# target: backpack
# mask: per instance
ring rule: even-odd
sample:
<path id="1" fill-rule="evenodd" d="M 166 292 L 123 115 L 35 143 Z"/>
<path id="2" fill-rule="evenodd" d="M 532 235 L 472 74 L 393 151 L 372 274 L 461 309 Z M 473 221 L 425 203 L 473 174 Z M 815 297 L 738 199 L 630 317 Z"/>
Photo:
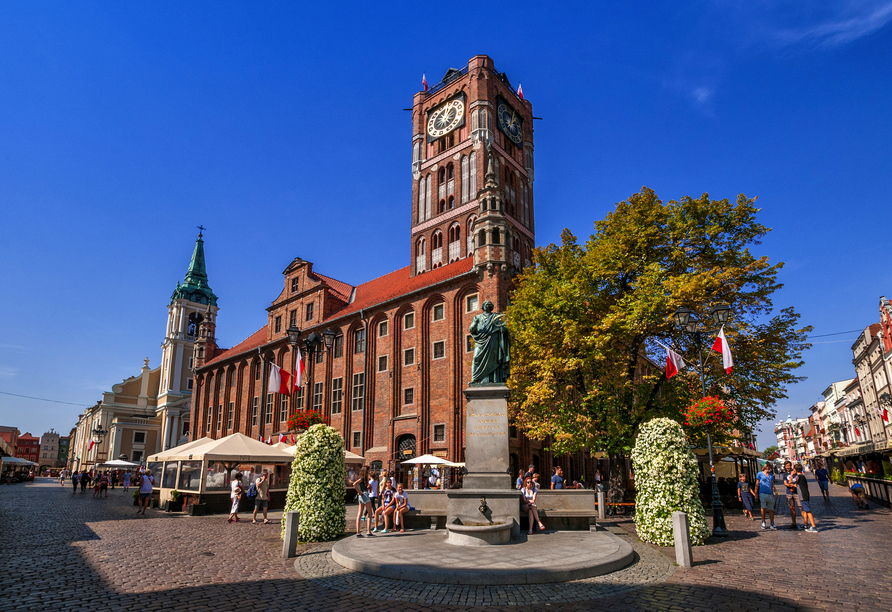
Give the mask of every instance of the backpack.
<path id="1" fill-rule="evenodd" d="M 248 499 L 254 499 L 258 495 L 258 491 L 256 485 L 256 483 L 252 483 L 247 491 L 246 495 L 247 495 Z"/>

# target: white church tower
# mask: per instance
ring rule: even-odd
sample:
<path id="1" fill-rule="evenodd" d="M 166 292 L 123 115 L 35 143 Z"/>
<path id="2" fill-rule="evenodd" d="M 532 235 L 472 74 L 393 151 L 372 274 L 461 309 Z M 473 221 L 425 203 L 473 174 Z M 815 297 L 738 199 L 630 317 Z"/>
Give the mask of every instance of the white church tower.
<path id="1" fill-rule="evenodd" d="M 199 327 L 205 321 L 214 322 L 217 311 L 217 297 L 209 287 L 206 270 L 202 234 L 199 233 L 183 285 L 178 282 L 169 304 L 166 336 L 162 345 L 162 367 L 158 403 L 158 415 L 162 417 L 162 451 L 186 442 L 189 429 L 194 367 L 193 347 L 199 334 Z"/>

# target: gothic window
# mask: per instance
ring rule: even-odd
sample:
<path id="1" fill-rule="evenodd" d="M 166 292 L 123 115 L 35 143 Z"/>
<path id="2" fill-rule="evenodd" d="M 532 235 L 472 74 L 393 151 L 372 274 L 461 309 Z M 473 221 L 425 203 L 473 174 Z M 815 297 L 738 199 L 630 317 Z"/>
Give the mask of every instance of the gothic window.
<path id="1" fill-rule="evenodd" d="M 417 219 L 419 223 L 425 221 L 425 188 L 426 182 L 425 178 L 420 178 L 418 186 L 418 208 Z"/>
<path id="2" fill-rule="evenodd" d="M 259 381 L 261 377 L 261 363 L 258 361 L 256 361 L 253 366 L 254 374 L 254 379 L 255 381 Z"/>
<path id="3" fill-rule="evenodd" d="M 450 209 L 454 208 L 454 167 L 451 163 L 446 166 L 446 196 L 448 208 Z"/>
<path id="4" fill-rule="evenodd" d="M 431 175 L 428 175 L 425 184 L 425 219 L 429 219 L 431 217 L 432 199 L 432 179 Z"/>
<path id="5" fill-rule="evenodd" d="M 467 156 L 462 156 L 461 161 L 461 202 L 464 203 L 469 201 L 469 164 Z"/>
<path id="6" fill-rule="evenodd" d="M 421 157 L 422 153 L 422 145 L 421 141 L 416 141 L 413 146 L 413 163 L 417 163 L 422 161 Z"/>
<path id="7" fill-rule="evenodd" d="M 201 314 L 197 313 L 191 313 L 188 318 L 187 328 L 186 335 L 195 338 L 198 334 L 198 329 L 203 320 L 204 320 Z"/>
<path id="8" fill-rule="evenodd" d="M 486 234 L 485 230 L 481 229 L 479 232 L 477 246 L 482 246 L 486 244 Z"/>
<path id="9" fill-rule="evenodd" d="M 493 245 L 497 245 L 501 244 L 501 236 L 499 228 L 493 228 L 491 235 L 491 242 Z"/>
<path id="10" fill-rule="evenodd" d="M 476 180 L 477 176 L 476 161 L 476 152 L 471 152 L 469 159 L 469 198 L 472 199 L 476 198 L 477 194 L 477 184 Z"/>
<path id="11" fill-rule="evenodd" d="M 474 245 L 473 226 L 476 221 L 476 215 L 469 218 L 467 225 L 467 250 L 466 255 L 473 255 Z"/>
<path id="12" fill-rule="evenodd" d="M 443 245 L 443 234 L 438 230 L 434 232 L 432 237 L 431 264 L 432 269 L 442 265 L 443 257 L 442 247 Z"/>
<path id="13" fill-rule="evenodd" d="M 448 231 L 448 237 L 449 243 L 448 252 L 449 262 L 457 261 L 460 257 L 461 233 L 461 226 L 456 223 L 451 226 Z"/>
<path id="14" fill-rule="evenodd" d="M 494 171 L 497 184 L 499 184 L 500 180 L 500 166 L 498 158 L 495 156 L 493 156 L 494 167 Z"/>
<path id="15" fill-rule="evenodd" d="M 424 272 L 426 268 L 426 240 L 421 236 L 416 242 L 416 273 Z"/>

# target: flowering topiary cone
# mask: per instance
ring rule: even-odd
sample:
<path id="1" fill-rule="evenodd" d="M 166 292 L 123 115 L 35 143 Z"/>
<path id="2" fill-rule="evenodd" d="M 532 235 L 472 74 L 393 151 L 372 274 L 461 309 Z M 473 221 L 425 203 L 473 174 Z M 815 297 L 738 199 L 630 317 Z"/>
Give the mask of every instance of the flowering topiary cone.
<path id="1" fill-rule="evenodd" d="M 702 545 L 709 534 L 704 510 L 699 498 L 698 464 L 681 427 L 677 422 L 667 418 L 658 418 L 647 422 L 640 429 L 631 455 L 635 472 L 636 502 L 635 522 L 639 538 L 644 541 L 663 546 L 674 545 L 672 519 L 672 513 L 677 511 L 686 512 L 689 518 L 692 545 Z"/>

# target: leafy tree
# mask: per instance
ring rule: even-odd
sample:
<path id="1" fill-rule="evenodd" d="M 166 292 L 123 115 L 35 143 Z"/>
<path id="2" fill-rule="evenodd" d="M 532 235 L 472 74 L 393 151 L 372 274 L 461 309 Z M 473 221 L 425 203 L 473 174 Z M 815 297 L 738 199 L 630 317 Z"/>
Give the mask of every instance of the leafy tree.
<path id="1" fill-rule="evenodd" d="M 764 449 L 761 456 L 765 459 L 771 459 L 774 454 L 778 451 L 778 446 L 769 446 Z"/>
<path id="2" fill-rule="evenodd" d="M 595 232 L 583 246 L 568 229 L 562 233 L 562 243 L 535 250 L 534 264 L 518 276 L 506 318 L 512 335 L 511 404 L 513 422 L 533 439 L 549 438 L 551 451 L 563 453 L 589 448 L 606 451 L 616 460 L 628 454 L 641 423 L 661 415 L 681 422 L 680 409 L 702 395 L 699 377 L 692 367 L 668 381 L 664 373 L 665 351 L 657 342 L 671 346 L 697 368 L 697 350 L 691 337 L 675 328 L 671 315 L 681 305 L 689 308 L 705 322 L 713 306 L 726 303 L 734 309 L 724 332 L 734 352 L 735 367 L 727 376 L 716 353 L 710 350 L 711 334 L 703 347 L 709 394 L 728 400 L 738 410 L 741 426 L 752 427 L 765 418 L 774 418 L 773 405 L 786 396 L 786 386 L 803 379 L 796 376 L 809 327 L 797 329 L 799 315 L 790 307 L 774 312 L 771 295 L 781 287 L 776 276 L 783 265 L 749 253 L 770 229 L 757 222 L 755 200 L 740 195 L 736 201 L 686 198 L 663 203 L 651 189 L 643 188 L 595 224 Z M 620 460 L 611 461 L 611 499 L 624 487 L 619 470 Z M 693 441 L 698 444 L 701 432 L 690 431 Z"/>

